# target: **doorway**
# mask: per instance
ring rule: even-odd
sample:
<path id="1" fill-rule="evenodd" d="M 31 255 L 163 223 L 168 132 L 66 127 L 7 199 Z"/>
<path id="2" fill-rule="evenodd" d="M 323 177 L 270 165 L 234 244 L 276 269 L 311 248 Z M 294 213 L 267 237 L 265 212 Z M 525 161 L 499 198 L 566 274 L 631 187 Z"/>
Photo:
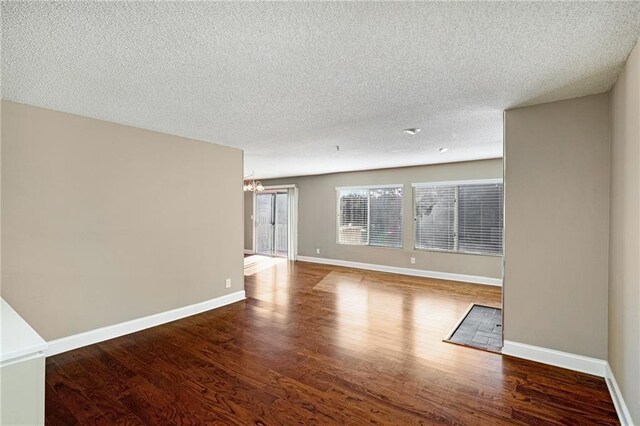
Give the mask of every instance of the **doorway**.
<path id="1" fill-rule="evenodd" d="M 287 258 L 289 253 L 289 195 L 287 190 L 275 190 L 273 191 L 264 191 L 255 195 L 255 228 L 254 232 L 255 238 L 255 254 Z"/>

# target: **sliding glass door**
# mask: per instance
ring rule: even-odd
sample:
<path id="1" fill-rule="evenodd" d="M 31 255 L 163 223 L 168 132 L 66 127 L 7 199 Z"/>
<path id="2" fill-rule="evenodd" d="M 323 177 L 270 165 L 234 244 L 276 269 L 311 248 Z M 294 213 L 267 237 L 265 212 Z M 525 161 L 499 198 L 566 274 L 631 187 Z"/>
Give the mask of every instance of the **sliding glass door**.
<path id="1" fill-rule="evenodd" d="M 287 258 L 288 252 L 288 196 L 286 192 L 282 193 L 274 193 L 275 199 L 275 216 L 274 220 L 275 234 L 275 244 L 273 250 L 276 256 Z"/>
<path id="2" fill-rule="evenodd" d="M 274 200 L 272 194 L 263 193 L 255 194 L 255 252 L 258 254 L 263 254 L 272 255 L 272 249 L 274 246 L 274 233 L 273 218 Z"/>
<path id="3" fill-rule="evenodd" d="M 259 254 L 272 256 L 287 257 L 288 253 L 288 196 L 287 192 L 262 192 L 255 195 L 255 235 L 256 253 Z"/>

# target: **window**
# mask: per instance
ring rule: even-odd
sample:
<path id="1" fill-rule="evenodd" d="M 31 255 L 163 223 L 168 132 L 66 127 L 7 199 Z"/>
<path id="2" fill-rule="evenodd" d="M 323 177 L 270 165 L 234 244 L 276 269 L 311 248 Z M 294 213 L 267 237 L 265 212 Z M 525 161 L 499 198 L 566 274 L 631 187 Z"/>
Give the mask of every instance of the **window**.
<path id="1" fill-rule="evenodd" d="M 403 189 L 401 185 L 392 185 L 392 186 L 361 188 L 337 188 L 338 203 L 337 222 L 338 227 L 337 234 L 337 240 L 338 244 L 375 246 L 401 248 L 403 235 L 402 210 Z"/>
<path id="2" fill-rule="evenodd" d="M 415 228 L 415 248 L 455 252 L 500 255 L 503 251 L 503 185 L 501 181 L 493 180 L 469 183 L 450 183 L 414 184 Z"/>

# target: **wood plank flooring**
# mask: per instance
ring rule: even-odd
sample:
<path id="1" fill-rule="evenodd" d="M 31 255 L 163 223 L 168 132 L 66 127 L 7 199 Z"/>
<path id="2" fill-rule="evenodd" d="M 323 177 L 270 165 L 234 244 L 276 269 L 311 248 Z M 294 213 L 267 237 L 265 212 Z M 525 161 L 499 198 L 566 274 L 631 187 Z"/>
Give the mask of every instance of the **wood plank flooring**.
<path id="1" fill-rule="evenodd" d="M 48 358 L 46 376 L 46 423 L 51 425 L 92 424 L 257 424 L 466 424 L 619 424 L 604 381 L 596 377 L 451 344 L 441 342 L 471 302 L 500 306 L 500 288 L 363 271 L 299 262 L 283 262 L 246 277 L 246 301 L 147 330 Z"/>

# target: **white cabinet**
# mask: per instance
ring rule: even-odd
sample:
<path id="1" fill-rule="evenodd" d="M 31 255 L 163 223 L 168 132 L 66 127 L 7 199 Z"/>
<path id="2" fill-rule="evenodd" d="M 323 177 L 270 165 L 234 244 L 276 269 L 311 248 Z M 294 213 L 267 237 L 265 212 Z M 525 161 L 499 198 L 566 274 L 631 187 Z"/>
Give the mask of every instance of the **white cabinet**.
<path id="1" fill-rule="evenodd" d="M 0 391 L 0 425 L 44 425 L 45 357 L 46 343 L 4 300 L 0 299 Z"/>

